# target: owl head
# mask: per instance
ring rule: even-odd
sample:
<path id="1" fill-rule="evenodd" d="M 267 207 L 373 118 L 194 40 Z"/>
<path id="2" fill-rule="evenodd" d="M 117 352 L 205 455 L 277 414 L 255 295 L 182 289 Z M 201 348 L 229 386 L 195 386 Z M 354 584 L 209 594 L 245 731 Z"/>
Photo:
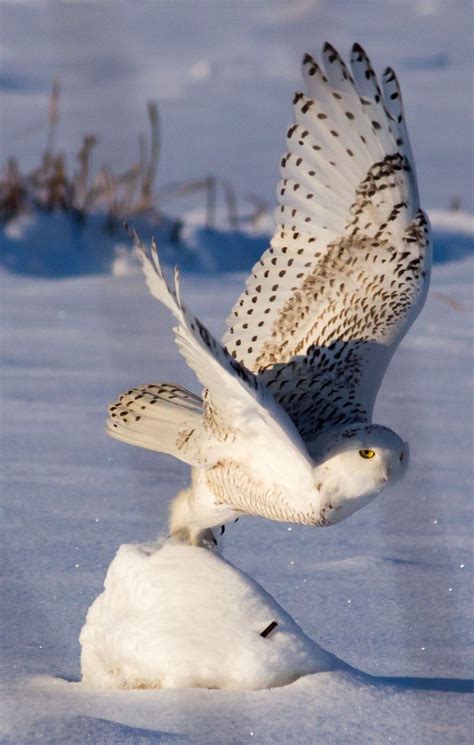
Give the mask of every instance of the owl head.
<path id="1" fill-rule="evenodd" d="M 315 477 L 321 498 L 321 524 L 328 525 L 342 521 L 376 497 L 386 487 L 394 483 L 402 477 L 407 468 L 409 452 L 407 443 L 391 430 L 381 425 L 361 425 L 357 424 L 337 430 L 322 436 L 314 443 Z"/>

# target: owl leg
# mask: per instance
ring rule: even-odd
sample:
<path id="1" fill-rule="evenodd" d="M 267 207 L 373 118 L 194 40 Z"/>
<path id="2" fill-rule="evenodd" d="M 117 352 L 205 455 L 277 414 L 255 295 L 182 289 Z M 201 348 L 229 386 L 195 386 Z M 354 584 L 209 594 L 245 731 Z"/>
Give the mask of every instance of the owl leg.
<path id="1" fill-rule="evenodd" d="M 183 543 L 209 549 L 210 550 L 215 550 L 219 546 L 212 530 L 208 528 L 203 530 L 186 528 L 181 528 L 176 531 L 171 531 L 171 536 Z"/>
<path id="2" fill-rule="evenodd" d="M 180 491 L 171 504 L 169 527 L 170 534 L 182 542 L 210 549 L 215 549 L 218 543 L 212 528 L 220 529 L 220 534 L 223 535 L 222 525 L 236 518 L 236 514 L 234 510 L 225 505 L 218 504 L 213 494 L 203 487 L 198 474 L 194 473 L 192 485 L 187 489 Z"/>
<path id="3" fill-rule="evenodd" d="M 193 491 L 193 486 L 178 493 L 171 505 L 169 530 L 171 535 L 181 542 L 209 549 L 215 549 L 217 546 L 217 541 L 211 529 L 196 524 L 193 507 L 195 503 Z"/>

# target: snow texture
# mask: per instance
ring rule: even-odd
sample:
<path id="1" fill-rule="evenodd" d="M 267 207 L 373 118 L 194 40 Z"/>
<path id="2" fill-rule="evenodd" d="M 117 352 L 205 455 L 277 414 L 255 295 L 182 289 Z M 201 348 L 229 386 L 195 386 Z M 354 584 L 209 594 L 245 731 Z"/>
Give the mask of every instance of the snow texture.
<path id="1" fill-rule="evenodd" d="M 468 743 L 472 727 L 471 697 L 474 657 L 469 641 L 471 604 L 472 428 L 466 398 L 472 371 L 472 234 L 456 229 L 456 219 L 450 218 L 449 234 L 435 230 L 435 248 L 445 257 L 433 269 L 433 282 L 426 308 L 392 360 L 377 404 L 376 419 L 398 430 L 411 444 L 411 466 L 403 482 L 341 525 L 321 530 L 249 518 L 227 528 L 223 542 L 223 556 L 266 588 L 316 643 L 352 667 L 304 676 L 288 686 L 261 691 L 177 690 L 101 691 L 79 683 L 79 635 L 89 607 L 102 590 L 103 579 L 118 546 L 126 542 L 147 542 L 164 531 L 170 499 L 188 483 L 188 467 L 167 457 L 114 442 L 103 433 L 107 402 L 134 381 L 175 380 L 196 390 L 192 374 L 182 364 L 172 340 L 169 318 L 150 298 L 141 275 L 80 277 L 58 281 L 0 272 L 2 304 L 2 427 L 0 434 L 2 457 L 2 654 L 0 658 L 1 733 L 4 743 L 124 743 L 128 742 L 285 743 L 332 743 Z M 187 299 L 206 324 L 220 334 L 226 312 L 242 287 L 242 274 L 206 275 L 195 273 L 182 278 Z"/>
<path id="2" fill-rule="evenodd" d="M 59 142 L 70 158 L 86 131 L 102 135 L 96 161 L 127 167 L 146 124 L 145 100 L 159 98 L 163 137 L 160 183 L 201 177 L 211 172 L 230 178 L 240 195 L 256 192 L 272 206 L 292 94 L 300 85 L 299 64 L 303 51 L 316 53 L 327 37 L 344 53 L 357 38 L 380 68 L 391 63 L 400 76 L 424 205 L 435 219 L 433 281 L 426 308 L 392 360 L 376 406 L 376 419 L 401 433 L 411 444 L 411 466 L 403 482 L 340 526 L 321 530 L 244 518 L 226 530 L 223 555 L 270 592 L 312 639 L 352 667 L 306 675 L 287 686 L 259 691 L 189 689 L 97 690 L 80 683 L 80 630 L 119 545 L 152 541 L 166 524 L 169 499 L 187 485 L 188 467 L 169 458 L 116 443 L 102 433 L 107 403 L 130 384 L 174 380 L 196 390 L 191 372 L 185 369 L 174 346 L 168 316 L 154 304 L 127 253 L 114 250 L 129 245 L 124 236 L 106 238 L 93 219 L 80 232 L 63 216 L 28 217 L 1 231 L 1 488 L 0 740 L 7 745 L 104 743 L 313 744 L 464 745 L 472 740 L 472 554 L 472 315 L 473 235 L 471 214 L 441 212 L 455 196 L 469 210 L 473 184 L 469 153 L 472 129 L 470 1 L 432 0 L 369 2 L 258 2 L 209 3 L 173 3 L 1 3 L 0 159 L 17 154 L 24 168 L 33 167 L 44 145 L 48 92 L 58 72 L 64 82 Z M 177 247 L 159 237 L 164 263 L 186 265 L 182 288 L 191 307 L 218 336 L 248 270 L 265 245 L 264 237 L 190 227 Z M 182 216 L 181 203 L 168 206 Z"/>
<path id="3" fill-rule="evenodd" d="M 304 675 L 337 667 L 335 659 L 311 641 L 285 611 L 252 579 L 209 550 L 169 541 L 162 546 L 122 545 L 108 570 L 103 593 L 93 602 L 80 636 L 82 680 L 86 685 L 107 688 L 211 688 L 256 689 L 285 685 Z"/>

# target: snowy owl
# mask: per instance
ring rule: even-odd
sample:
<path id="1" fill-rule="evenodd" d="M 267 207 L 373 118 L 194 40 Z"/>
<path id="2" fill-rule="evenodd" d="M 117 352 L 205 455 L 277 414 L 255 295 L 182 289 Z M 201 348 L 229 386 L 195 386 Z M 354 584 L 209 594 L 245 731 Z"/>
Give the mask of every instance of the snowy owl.
<path id="1" fill-rule="evenodd" d="M 143 385 L 128 390 L 111 406 L 106 432 L 124 442 L 173 455 L 192 466 L 191 487 L 177 495 L 171 507 L 170 533 L 199 545 L 213 537 L 211 529 L 243 515 L 260 515 L 274 520 L 326 527 L 349 517 L 402 475 L 408 460 L 407 444 L 389 428 L 372 423 L 372 413 L 378 389 L 393 353 L 425 302 L 430 272 L 430 231 L 427 217 L 420 208 L 415 170 L 397 79 L 390 67 L 383 73 L 381 87 L 365 51 L 356 43 L 352 49 L 349 69 L 331 44 L 324 44 L 321 66 L 308 54 L 303 57 L 302 70 L 307 92 L 293 96 L 295 122 L 287 131 L 287 151 L 282 158 L 275 232 L 269 247 L 253 269 L 229 317 L 227 331 L 220 343 L 182 302 L 177 269 L 171 286 L 162 271 L 154 241 L 148 250 L 134 236 L 150 292 L 173 313 L 177 321 L 175 336 L 179 350 L 205 389 L 201 397 L 169 382 Z"/>

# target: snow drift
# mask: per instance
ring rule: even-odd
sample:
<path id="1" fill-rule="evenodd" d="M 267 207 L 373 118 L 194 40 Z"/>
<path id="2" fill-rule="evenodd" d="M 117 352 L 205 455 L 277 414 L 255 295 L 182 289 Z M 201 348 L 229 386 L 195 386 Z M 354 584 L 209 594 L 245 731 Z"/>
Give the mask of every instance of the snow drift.
<path id="1" fill-rule="evenodd" d="M 162 545 L 122 545 L 109 568 L 105 582 L 105 590 L 92 604 L 80 636 L 82 648 L 81 663 L 83 682 L 93 687 L 112 688 L 210 688 L 259 689 L 285 685 L 304 675 L 337 668 L 337 659 L 322 649 L 307 636 L 295 622 L 260 585 L 216 554 L 205 549 L 169 541 Z"/>

